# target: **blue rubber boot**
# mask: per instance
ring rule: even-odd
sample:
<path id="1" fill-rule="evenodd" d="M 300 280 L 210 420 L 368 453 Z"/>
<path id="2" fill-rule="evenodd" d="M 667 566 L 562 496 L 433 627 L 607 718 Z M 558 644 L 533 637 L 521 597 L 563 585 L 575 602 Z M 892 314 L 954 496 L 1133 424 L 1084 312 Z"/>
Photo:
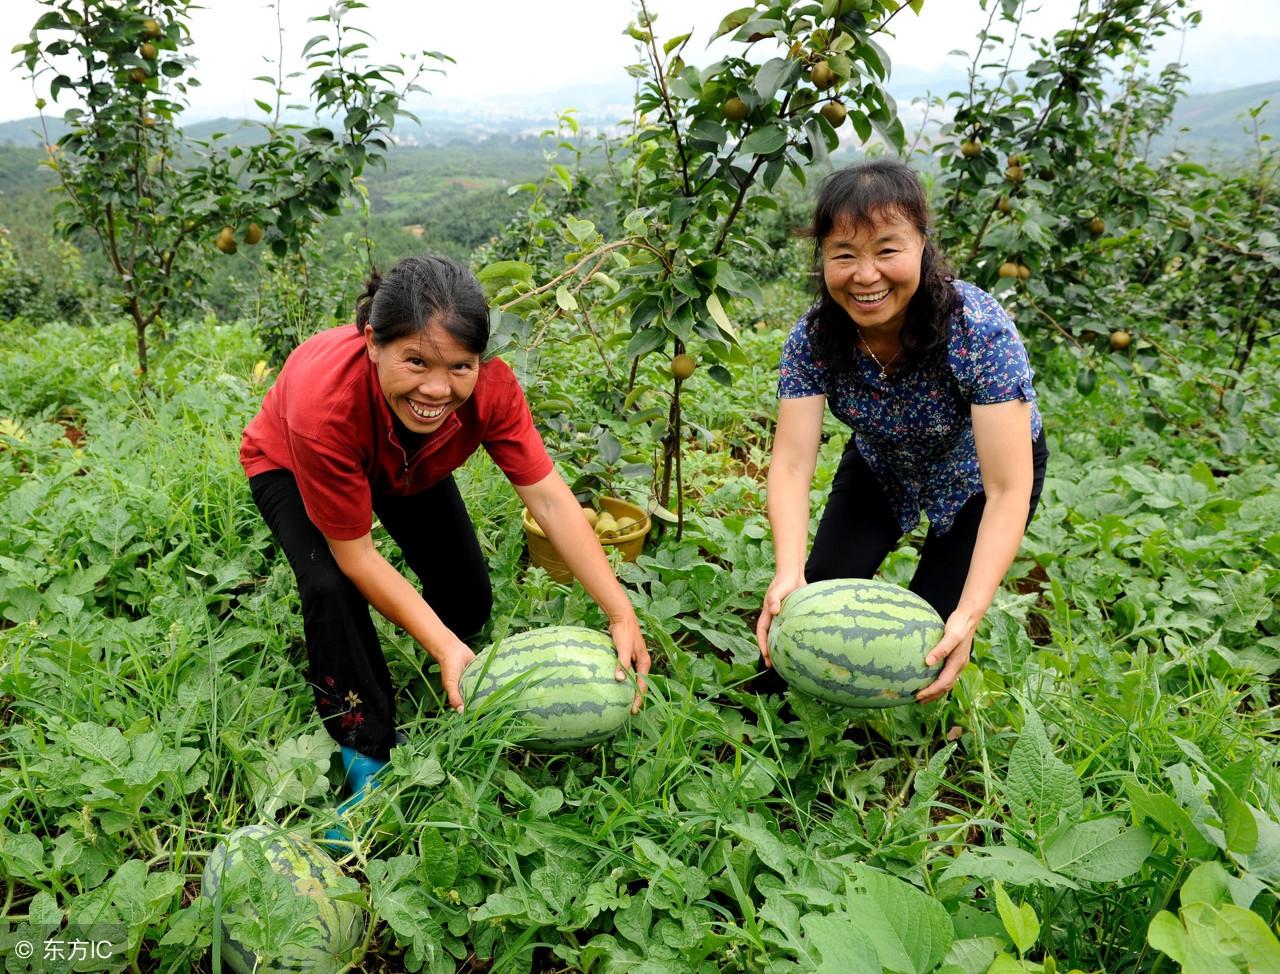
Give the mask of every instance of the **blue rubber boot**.
<path id="1" fill-rule="evenodd" d="M 371 757 L 344 745 L 341 749 L 341 756 L 344 772 L 344 785 L 353 798 L 362 798 L 367 791 L 371 791 L 378 786 L 376 776 L 389 762 Z"/>
<path id="2" fill-rule="evenodd" d="M 338 817 L 343 820 L 349 811 L 367 798 L 380 784 L 378 773 L 388 765 L 389 761 L 377 759 L 349 747 L 341 746 L 341 756 L 344 772 L 344 786 L 349 795 L 337 808 Z M 337 825 L 325 831 L 323 838 L 326 843 L 339 847 L 343 851 L 350 846 L 352 837 L 345 825 Z M 395 745 L 406 744 L 408 739 L 398 731 L 395 736 Z"/>

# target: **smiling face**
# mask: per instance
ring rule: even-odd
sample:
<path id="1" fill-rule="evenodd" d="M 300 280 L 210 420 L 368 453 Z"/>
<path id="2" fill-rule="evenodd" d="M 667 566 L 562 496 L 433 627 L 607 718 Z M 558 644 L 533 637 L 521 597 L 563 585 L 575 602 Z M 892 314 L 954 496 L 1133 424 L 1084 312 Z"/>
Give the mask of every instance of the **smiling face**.
<path id="1" fill-rule="evenodd" d="M 847 221 L 839 221 L 821 243 L 824 282 L 831 297 L 859 327 L 882 341 L 895 340 L 906 319 L 908 305 L 920 286 L 924 237 L 911 222 L 896 214 L 882 214 L 870 225 L 858 227 Z"/>
<path id="2" fill-rule="evenodd" d="M 421 332 L 394 340 L 384 345 L 375 344 L 372 326 L 365 327 L 367 354 L 375 366 L 381 389 L 394 415 L 411 433 L 424 434 L 438 430 L 448 415 L 464 403 L 473 392 L 480 371 L 480 355 L 470 351 L 440 325 L 433 323 Z"/>

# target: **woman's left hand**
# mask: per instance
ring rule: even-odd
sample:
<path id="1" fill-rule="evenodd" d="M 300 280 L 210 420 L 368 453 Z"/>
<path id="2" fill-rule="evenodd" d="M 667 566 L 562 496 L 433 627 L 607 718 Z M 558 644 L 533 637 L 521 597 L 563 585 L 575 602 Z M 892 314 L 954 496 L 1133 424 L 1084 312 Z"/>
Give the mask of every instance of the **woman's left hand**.
<path id="1" fill-rule="evenodd" d="M 619 660 L 619 664 L 614 677 L 621 683 L 627 679 L 627 671 L 635 669 L 637 692 L 632 705 L 632 714 L 638 713 L 647 687 L 645 676 L 650 671 L 651 661 L 637 618 L 632 613 L 625 617 L 611 622 L 610 633 L 615 645 Z"/>
<path id="2" fill-rule="evenodd" d="M 970 611 L 958 608 L 947 619 L 942 640 L 927 654 L 925 662 L 931 667 L 945 660 L 942 670 L 934 682 L 917 693 L 916 700 L 920 703 L 932 702 L 946 695 L 954 686 L 961 672 L 970 661 L 974 636 L 980 617 L 975 619 Z"/>

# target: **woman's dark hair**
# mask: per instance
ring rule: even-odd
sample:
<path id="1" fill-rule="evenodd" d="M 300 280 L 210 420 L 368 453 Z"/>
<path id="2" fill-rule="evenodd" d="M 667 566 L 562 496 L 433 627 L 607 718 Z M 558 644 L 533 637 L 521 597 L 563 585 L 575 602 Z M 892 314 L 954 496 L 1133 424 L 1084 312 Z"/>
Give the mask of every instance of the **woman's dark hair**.
<path id="1" fill-rule="evenodd" d="M 372 325 L 374 342 L 380 346 L 424 331 L 432 324 L 439 324 L 469 352 L 482 355 L 489 340 L 489 309 L 480 284 L 466 267 L 446 258 L 428 255 L 401 259 L 383 278 L 374 269 L 356 303 L 356 326 L 363 335 L 366 325 Z"/>
<path id="2" fill-rule="evenodd" d="M 905 363 L 916 363 L 930 359 L 945 349 L 949 319 L 959 298 L 951 284 L 954 274 L 932 241 L 929 210 L 920 180 L 910 168 L 896 160 L 874 160 L 838 170 L 825 179 L 820 189 L 811 226 L 803 234 L 813 237 L 818 303 L 805 315 L 816 359 L 837 373 L 853 369 L 857 347 L 856 334 L 850 317 L 828 292 L 823 274 L 822 243 L 839 226 L 850 226 L 856 231 L 865 230 L 881 219 L 899 217 L 911 223 L 924 237 L 920 284 L 907 307 L 907 318 L 900 335 Z"/>

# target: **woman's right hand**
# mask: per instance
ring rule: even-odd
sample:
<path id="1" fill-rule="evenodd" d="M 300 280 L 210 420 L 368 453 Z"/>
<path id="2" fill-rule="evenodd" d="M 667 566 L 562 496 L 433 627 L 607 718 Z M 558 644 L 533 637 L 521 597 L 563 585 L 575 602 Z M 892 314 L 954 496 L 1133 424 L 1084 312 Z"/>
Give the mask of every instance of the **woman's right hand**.
<path id="1" fill-rule="evenodd" d="M 788 574 L 776 574 L 764 597 L 762 611 L 757 624 L 756 631 L 758 647 L 766 666 L 773 667 L 768 650 L 768 635 L 773 618 L 781 611 L 782 603 L 790 593 L 806 584 L 803 573 Z"/>
<path id="2" fill-rule="evenodd" d="M 476 658 L 476 654 L 462 641 L 455 637 L 443 649 L 434 654 L 440 667 L 442 683 L 446 694 L 449 706 L 459 713 L 463 712 L 463 701 L 460 690 L 460 681 L 463 671 L 470 662 Z"/>

